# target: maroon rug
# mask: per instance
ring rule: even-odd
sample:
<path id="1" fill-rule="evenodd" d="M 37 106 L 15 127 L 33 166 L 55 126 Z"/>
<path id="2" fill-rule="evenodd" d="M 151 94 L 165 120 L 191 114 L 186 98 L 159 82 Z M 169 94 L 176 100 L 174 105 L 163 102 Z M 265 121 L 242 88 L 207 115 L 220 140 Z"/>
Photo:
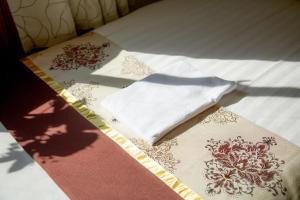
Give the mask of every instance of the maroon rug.
<path id="1" fill-rule="evenodd" d="M 1 106 L 0 120 L 29 154 L 45 169 L 50 176 L 62 189 L 71 199 L 96 199 L 113 200 L 120 199 L 139 200 L 144 199 L 159 200 L 182 199 L 176 193 L 132 158 L 115 143 L 91 124 L 72 108 L 50 88 L 43 82 L 36 77 L 32 73 L 26 72 L 26 78 L 16 83 L 16 85 Z"/>

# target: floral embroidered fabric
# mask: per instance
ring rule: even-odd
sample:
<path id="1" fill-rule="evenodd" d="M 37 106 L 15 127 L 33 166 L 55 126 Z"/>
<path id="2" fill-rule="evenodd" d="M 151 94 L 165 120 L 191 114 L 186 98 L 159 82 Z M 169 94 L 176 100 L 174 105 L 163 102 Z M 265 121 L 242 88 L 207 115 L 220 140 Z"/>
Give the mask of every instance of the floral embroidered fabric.
<path id="1" fill-rule="evenodd" d="M 300 161 L 299 148 L 237 115 L 224 108 L 215 106 L 177 127 L 153 146 L 149 145 L 135 135 L 131 130 L 100 106 L 100 102 L 107 96 L 130 84 L 135 80 L 139 80 L 154 72 L 149 67 L 126 51 L 121 49 L 112 42 L 94 33 L 76 39 L 66 43 L 70 45 L 61 45 L 30 57 L 35 64 L 62 86 L 78 100 L 80 100 L 112 127 L 123 134 L 150 157 L 168 171 L 176 176 L 204 199 L 227 199 L 238 198 L 246 200 L 255 199 L 299 199 L 299 185 L 300 175 L 299 171 Z M 64 57 L 68 58 L 64 63 L 59 61 Z M 170 114 L 177 111 L 173 109 Z"/>
<path id="2" fill-rule="evenodd" d="M 63 48 L 64 53 L 58 54 L 54 59 L 52 64 L 50 68 L 50 70 L 70 70 L 74 69 L 76 70 L 81 67 L 83 67 L 87 68 L 91 70 L 94 70 L 103 64 L 104 59 L 110 55 L 106 54 L 105 49 L 110 47 L 110 43 L 106 42 L 99 46 L 94 45 L 88 42 L 87 43 L 76 45 L 69 44 L 64 47 Z"/>
<path id="3" fill-rule="evenodd" d="M 220 124 L 236 123 L 239 116 L 221 107 L 213 106 L 215 107 L 213 107 L 202 113 L 201 113 L 197 116 L 199 119 L 201 124 L 213 123 Z"/>
<path id="4" fill-rule="evenodd" d="M 67 81 L 62 82 L 64 83 L 60 83 L 71 92 L 70 93 L 80 100 L 80 101 L 88 106 L 92 105 L 97 99 L 93 96 L 93 92 L 92 91 L 96 88 L 99 83 L 95 82 L 92 81 L 87 84 L 76 84 L 76 81 L 72 79 L 73 80 Z"/>
<path id="5" fill-rule="evenodd" d="M 255 187 L 263 188 L 270 192 L 275 196 L 280 194 L 285 195 L 287 190 L 283 185 L 283 179 L 280 177 L 281 167 L 285 162 L 276 158 L 274 154 L 270 151 L 270 147 L 277 144 L 274 137 L 264 137 L 261 142 L 254 143 L 244 140 L 240 135 L 236 138 L 225 141 L 211 139 L 205 147 L 211 152 L 213 159 L 205 162 L 206 166 L 205 173 L 206 178 L 211 181 L 207 185 L 207 192 L 213 194 L 220 194 L 221 192 L 225 192 L 231 195 L 237 195 L 246 194 L 253 195 Z"/>
<path id="6" fill-rule="evenodd" d="M 130 55 L 125 57 L 123 62 L 122 63 L 123 67 L 121 71 L 122 74 L 131 74 L 139 76 L 144 76 L 149 75 L 153 73 L 153 70 L 145 64 L 137 59 L 133 56 Z"/>
<path id="7" fill-rule="evenodd" d="M 148 144 L 141 139 L 136 138 L 132 138 L 131 140 L 137 147 L 143 151 L 151 158 L 156 161 L 161 165 L 167 170 L 173 174 L 176 170 L 176 165 L 181 162 L 180 161 L 176 159 L 171 151 L 172 147 L 173 147 L 178 145 L 177 140 L 176 138 L 164 141 L 164 142 L 156 146 L 153 146 Z"/>

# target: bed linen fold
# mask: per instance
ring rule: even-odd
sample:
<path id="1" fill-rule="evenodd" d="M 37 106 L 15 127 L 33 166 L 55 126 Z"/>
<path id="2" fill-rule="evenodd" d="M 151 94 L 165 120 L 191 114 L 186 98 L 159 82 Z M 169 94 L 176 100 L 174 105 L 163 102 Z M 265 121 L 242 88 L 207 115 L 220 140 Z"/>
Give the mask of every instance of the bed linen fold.
<path id="1" fill-rule="evenodd" d="M 176 62 L 176 64 L 134 83 L 126 88 L 119 91 L 105 98 L 102 102 L 102 106 L 112 113 L 115 117 L 134 131 L 138 135 L 152 145 L 168 133 L 172 129 L 217 103 L 222 96 L 232 91 L 235 87 L 235 83 L 215 77 L 211 77 L 204 75 L 201 71 L 182 61 Z"/>

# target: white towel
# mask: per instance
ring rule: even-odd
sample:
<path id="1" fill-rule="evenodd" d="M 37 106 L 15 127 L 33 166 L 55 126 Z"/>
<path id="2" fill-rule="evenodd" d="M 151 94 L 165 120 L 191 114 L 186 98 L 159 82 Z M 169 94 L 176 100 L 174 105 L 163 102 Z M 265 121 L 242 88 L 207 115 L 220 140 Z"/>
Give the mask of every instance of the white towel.
<path id="1" fill-rule="evenodd" d="M 181 61 L 175 66 L 171 66 L 158 73 L 153 74 L 141 80 L 134 83 L 128 87 L 117 92 L 105 98 L 102 102 L 102 106 L 113 114 L 118 120 L 124 124 L 147 142 L 153 144 L 175 127 L 217 103 L 223 95 L 230 92 L 235 89 L 235 83 L 215 77 L 209 77 L 204 75 L 198 70 L 186 63 Z"/>

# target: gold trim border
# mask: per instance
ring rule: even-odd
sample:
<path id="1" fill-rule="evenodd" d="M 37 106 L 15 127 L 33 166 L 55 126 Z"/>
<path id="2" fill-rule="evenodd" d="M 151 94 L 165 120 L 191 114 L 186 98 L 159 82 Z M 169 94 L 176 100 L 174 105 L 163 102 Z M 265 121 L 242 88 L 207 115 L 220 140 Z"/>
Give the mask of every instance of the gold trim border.
<path id="1" fill-rule="evenodd" d="M 186 200 L 204 200 L 198 194 L 191 189 L 185 185 L 175 176 L 167 171 L 155 161 L 149 157 L 129 140 L 124 136 L 108 126 L 104 121 L 91 110 L 86 106 L 79 101 L 70 93 L 62 87 L 54 80 L 45 73 L 28 58 L 26 57 L 21 59 L 21 62 L 42 80 L 49 86 L 70 105 L 78 112 L 90 122 L 110 138 L 116 143 L 132 157 L 167 185 L 181 197 Z"/>

